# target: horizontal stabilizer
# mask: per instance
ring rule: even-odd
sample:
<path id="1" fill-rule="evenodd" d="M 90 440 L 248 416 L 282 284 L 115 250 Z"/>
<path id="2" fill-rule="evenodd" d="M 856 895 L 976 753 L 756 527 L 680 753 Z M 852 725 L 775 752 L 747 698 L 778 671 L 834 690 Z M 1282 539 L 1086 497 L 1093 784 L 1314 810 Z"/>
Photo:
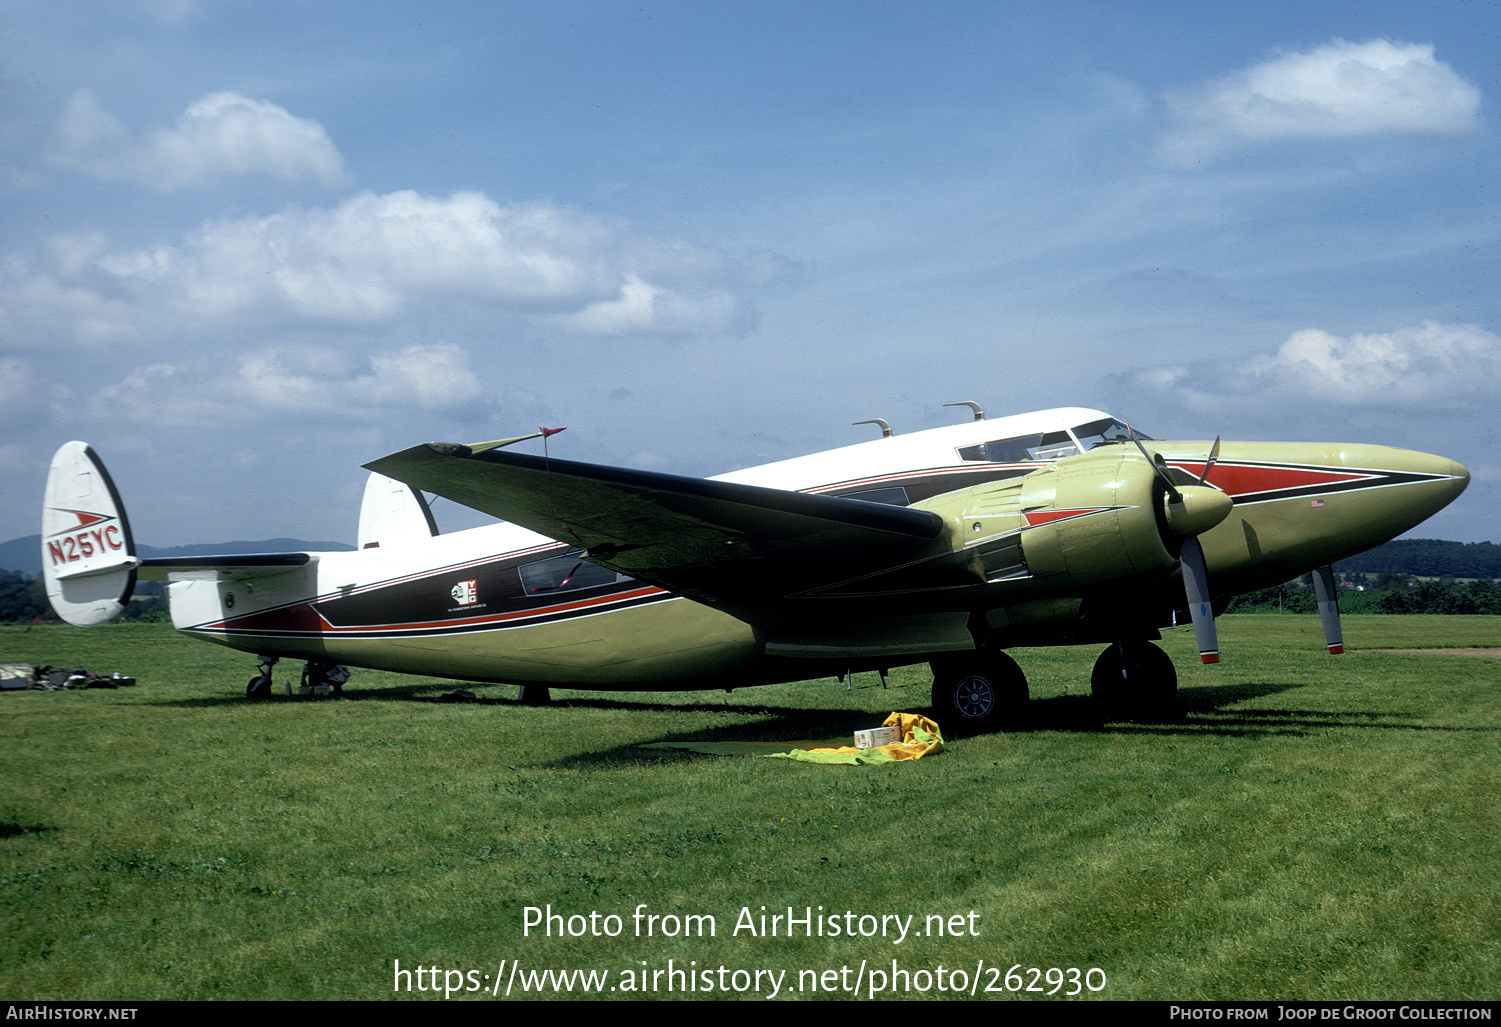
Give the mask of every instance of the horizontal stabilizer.
<path id="1" fill-rule="evenodd" d="M 293 553 L 209 555 L 192 557 L 150 558 L 140 561 L 138 577 L 148 580 L 241 580 L 266 577 L 303 567 L 316 560 L 316 555 L 304 552 Z"/>
<path id="2" fill-rule="evenodd" d="M 105 559 L 61 567 L 51 575 L 58 580 L 68 580 L 95 576 L 116 574 L 121 571 L 128 571 L 139 567 L 141 560 L 133 556 L 121 555 L 112 560 Z"/>

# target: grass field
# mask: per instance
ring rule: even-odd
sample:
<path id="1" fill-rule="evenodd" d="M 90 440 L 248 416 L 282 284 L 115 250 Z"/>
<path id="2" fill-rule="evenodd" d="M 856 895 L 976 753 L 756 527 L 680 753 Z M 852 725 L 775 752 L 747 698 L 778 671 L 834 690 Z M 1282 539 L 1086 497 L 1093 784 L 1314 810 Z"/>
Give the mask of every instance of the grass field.
<path id="1" fill-rule="evenodd" d="M 1109 999 L 1493 999 L 1501 996 L 1501 660 L 1382 652 L 1386 648 L 1501 646 L 1501 617 L 1346 617 L 1347 656 L 1325 656 L 1317 617 L 1246 615 L 1220 619 L 1226 664 L 1199 668 L 1190 630 L 1174 631 L 1163 643 L 1179 667 L 1186 718 L 1174 723 L 1099 723 L 1087 696 L 1094 648 L 1013 651 L 1032 680 L 1034 724 L 1029 730 L 953 739 L 942 754 L 913 763 L 858 768 L 647 749 L 641 744 L 668 740 L 824 738 L 875 725 L 888 711 L 926 708 L 929 679 L 917 669 L 856 677 L 852 693 L 830 679 L 733 693 L 559 693 L 552 708 L 521 707 L 512 686 L 473 686 L 478 702 L 438 702 L 456 683 L 357 671 L 345 699 L 245 701 L 253 658 L 184 639 L 163 626 L 0 628 L 0 658 L 135 674 L 138 688 L 0 695 L 5 782 L 0 792 L 0 999 L 384 999 L 410 970 L 401 998 L 486 997 L 498 976 L 514 996 L 536 970 L 603 971 L 604 997 L 668 997 L 667 986 L 699 988 L 694 997 L 845 997 L 858 980 L 862 998 L 886 975 L 887 995 L 949 994 L 1018 984 L 1063 990 Z M 761 935 L 765 915 L 812 909 L 825 935 Z M 523 933 L 527 907 L 549 907 L 566 919 Z M 654 932 L 638 938 L 633 913 L 644 903 Z M 573 979 L 561 994 L 587 998 L 586 982 Z M 735 931 L 746 908 L 757 929 Z"/>

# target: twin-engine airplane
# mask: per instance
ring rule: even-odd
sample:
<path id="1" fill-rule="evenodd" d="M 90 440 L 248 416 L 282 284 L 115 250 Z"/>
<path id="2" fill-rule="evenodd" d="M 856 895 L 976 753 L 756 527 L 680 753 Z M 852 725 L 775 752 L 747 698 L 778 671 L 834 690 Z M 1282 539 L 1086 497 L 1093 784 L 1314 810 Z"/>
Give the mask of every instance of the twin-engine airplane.
<path id="1" fill-rule="evenodd" d="M 333 663 L 522 686 L 523 701 L 547 701 L 549 687 L 675 690 L 737 687 L 929 662 L 938 717 L 978 726 L 1004 725 L 1028 697 L 1025 677 L 1006 649 L 1061 644 L 1108 643 L 1091 676 L 1094 695 L 1112 712 L 1157 715 L 1176 700 L 1176 671 L 1154 640 L 1165 625 L 1192 619 L 1204 663 L 1218 661 L 1213 612 L 1229 598 L 1313 571 L 1330 653 L 1343 650 L 1330 564 L 1392 539 L 1442 508 L 1465 490 L 1469 472 L 1448 458 L 1370 445 L 1158 441 L 1097 410 L 1065 408 L 987 420 L 976 403 L 968 423 L 896 436 L 882 423 L 881 439 L 705 479 L 580 463 L 505 450 L 512 442 L 420 445 L 370 462 L 357 551 L 147 560 L 135 556 L 124 510 L 103 463 L 85 443 L 69 442 L 55 456 L 47 484 L 42 545 L 48 595 L 59 614 L 76 625 L 102 624 L 120 613 L 138 578 L 164 578 L 176 629 L 261 656 L 262 670 L 249 692 L 269 695 L 271 665 L 282 656 L 307 660 L 315 681 Z M 440 495 L 507 522 L 439 535 L 423 493 Z"/>

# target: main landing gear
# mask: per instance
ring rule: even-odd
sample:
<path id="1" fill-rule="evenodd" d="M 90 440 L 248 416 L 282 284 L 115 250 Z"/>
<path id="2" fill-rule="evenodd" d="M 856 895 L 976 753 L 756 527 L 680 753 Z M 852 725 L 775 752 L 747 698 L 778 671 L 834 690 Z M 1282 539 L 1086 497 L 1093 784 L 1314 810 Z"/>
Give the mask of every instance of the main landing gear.
<path id="1" fill-rule="evenodd" d="M 984 731 L 1016 726 L 1024 714 L 1029 696 L 1025 675 L 1015 661 L 1003 651 L 982 649 L 934 660 L 931 665 L 934 675 L 932 703 L 939 725 L 958 724 L 961 731 Z"/>
<path id="2" fill-rule="evenodd" d="M 1108 718 L 1137 718 L 1152 719 L 1173 718 L 1179 714 L 1176 671 L 1170 658 L 1157 646 L 1150 642 L 1137 640 L 1114 643 L 1102 653 L 1095 663 L 1091 678 L 1092 693 L 1099 710 Z"/>
<path id="3" fill-rule="evenodd" d="M 1018 665 L 1006 652 L 982 648 L 971 652 L 951 654 L 930 663 L 934 674 L 932 701 L 935 717 L 941 725 L 958 725 L 960 731 L 988 731 L 1016 727 L 1023 721 L 1029 694 L 1026 678 Z M 1152 642 L 1135 640 L 1114 643 L 1097 658 L 1091 677 L 1092 694 L 1098 711 L 1108 719 L 1172 720 L 1179 716 L 1176 669 L 1167 654 Z"/>
<path id="4" fill-rule="evenodd" d="M 307 696 L 342 695 L 342 685 L 349 680 L 350 674 L 348 667 L 323 660 L 310 660 L 304 665 L 298 695 Z M 273 693 L 273 669 L 280 658 L 275 656 L 259 656 L 258 661 L 260 673 L 248 682 L 246 693 L 248 699 L 269 699 Z"/>

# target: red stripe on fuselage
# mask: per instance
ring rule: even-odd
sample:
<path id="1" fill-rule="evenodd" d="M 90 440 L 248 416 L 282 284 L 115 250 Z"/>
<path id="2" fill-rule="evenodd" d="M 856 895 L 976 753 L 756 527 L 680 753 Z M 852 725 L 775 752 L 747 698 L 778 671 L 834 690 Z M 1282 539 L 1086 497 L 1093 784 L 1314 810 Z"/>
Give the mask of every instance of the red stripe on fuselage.
<path id="1" fill-rule="evenodd" d="M 346 637 L 376 634 L 425 632 L 439 634 L 449 631 L 462 631 L 490 625 L 500 627 L 516 621 L 572 613 L 581 615 L 594 612 L 597 608 L 669 593 L 652 585 L 626 591 L 524 610 L 436 620 L 336 626 L 321 616 L 310 601 L 283 608 L 198 626 L 194 630 L 265 634 L 318 634 L 334 637 Z"/>
<path id="2" fill-rule="evenodd" d="M 1291 489 L 1301 489 L 1318 486 L 1329 486 L 1374 479 L 1375 475 L 1320 468 L 1306 468 L 1272 465 L 1216 463 L 1209 472 L 1207 483 L 1234 497 L 1245 496 Z M 1169 465 L 1197 478 L 1203 474 L 1204 462 L 1186 462 L 1174 460 Z"/>

